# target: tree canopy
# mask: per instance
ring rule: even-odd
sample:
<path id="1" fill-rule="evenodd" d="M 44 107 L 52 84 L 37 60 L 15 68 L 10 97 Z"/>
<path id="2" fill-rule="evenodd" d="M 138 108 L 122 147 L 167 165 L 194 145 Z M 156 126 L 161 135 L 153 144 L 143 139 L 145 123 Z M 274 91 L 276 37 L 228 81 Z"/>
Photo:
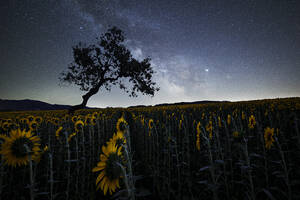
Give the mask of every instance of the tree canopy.
<path id="1" fill-rule="evenodd" d="M 140 61 L 134 58 L 128 48 L 124 44 L 125 37 L 123 31 L 114 26 L 98 38 L 96 44 L 88 45 L 88 46 L 81 43 L 73 47 L 73 53 L 74 61 L 69 64 L 67 71 L 63 71 L 59 76 L 60 81 L 80 86 L 80 90 L 88 92 L 82 96 L 83 100 L 81 104 L 72 107 L 74 110 L 84 108 L 87 104 L 88 99 L 99 91 L 102 86 L 107 90 L 110 91 L 112 85 L 117 85 L 121 89 L 128 93 L 130 97 L 137 97 L 139 91 L 144 95 L 154 96 L 155 92 L 159 90 L 159 87 L 156 87 L 156 83 L 151 80 L 154 72 L 150 63 L 150 58 L 148 57 Z"/>

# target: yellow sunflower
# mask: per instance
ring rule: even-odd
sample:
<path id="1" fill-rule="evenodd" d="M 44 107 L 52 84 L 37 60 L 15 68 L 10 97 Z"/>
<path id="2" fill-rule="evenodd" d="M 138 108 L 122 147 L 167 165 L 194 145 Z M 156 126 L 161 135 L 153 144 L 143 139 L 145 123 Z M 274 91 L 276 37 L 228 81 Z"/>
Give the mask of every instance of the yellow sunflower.
<path id="1" fill-rule="evenodd" d="M 34 120 L 29 123 L 29 127 L 31 131 L 36 131 L 37 127 L 38 127 L 38 123 Z"/>
<path id="2" fill-rule="evenodd" d="M 28 124 L 28 119 L 26 118 L 21 118 L 20 121 L 20 123 L 24 124 Z"/>
<path id="3" fill-rule="evenodd" d="M 91 116 L 89 115 L 88 114 L 85 118 L 84 124 L 87 125 L 91 125 L 92 124 L 91 121 Z"/>
<path id="4" fill-rule="evenodd" d="M 78 120 L 75 124 L 74 126 L 75 128 L 76 133 L 77 132 L 81 131 L 84 125 L 84 122 L 82 120 Z"/>
<path id="5" fill-rule="evenodd" d="M 39 124 L 41 124 L 43 120 L 43 118 L 39 116 L 36 116 L 34 121 L 35 121 Z"/>
<path id="6" fill-rule="evenodd" d="M 265 141 L 265 145 L 266 149 L 270 149 L 274 141 L 275 141 L 273 137 L 274 135 L 274 128 L 270 129 L 272 128 L 268 127 L 265 129 L 264 137 Z"/>
<path id="7" fill-rule="evenodd" d="M 153 127 L 154 123 L 153 119 L 150 119 L 148 122 L 149 132 L 149 136 L 151 136 L 151 131 Z"/>
<path id="8" fill-rule="evenodd" d="M 183 121 L 184 120 L 180 119 L 179 124 L 179 130 L 181 130 Z"/>
<path id="9" fill-rule="evenodd" d="M 63 127 L 61 125 L 56 131 L 56 138 L 59 139 L 59 136 L 63 129 Z"/>
<path id="10" fill-rule="evenodd" d="M 53 118 L 51 121 L 53 125 L 58 126 L 60 121 L 59 118 Z"/>
<path id="11" fill-rule="evenodd" d="M 252 129 L 254 128 L 256 123 L 255 118 L 252 114 L 249 119 L 249 122 L 248 126 L 251 130 Z"/>
<path id="12" fill-rule="evenodd" d="M 27 120 L 30 122 L 34 120 L 35 119 L 34 116 L 31 115 L 27 117 Z"/>
<path id="13" fill-rule="evenodd" d="M 72 137 L 76 136 L 77 133 L 75 132 L 73 133 L 68 136 L 68 142 L 71 142 L 69 141 L 73 138 Z"/>
<path id="14" fill-rule="evenodd" d="M 113 134 L 113 136 L 110 140 L 109 142 L 111 142 L 115 143 L 117 147 L 121 147 L 122 149 L 122 145 L 126 144 L 126 139 L 123 133 L 124 132 L 119 131 L 118 132 Z"/>
<path id="15" fill-rule="evenodd" d="M 90 120 L 91 125 L 94 125 L 92 126 L 96 125 L 96 117 L 91 117 Z"/>
<path id="16" fill-rule="evenodd" d="M 124 118 L 123 119 L 123 115 L 122 117 L 118 119 L 116 126 L 118 133 L 119 131 L 124 132 L 126 129 L 126 127 L 128 124 Z"/>
<path id="17" fill-rule="evenodd" d="M 231 123 L 231 115 L 228 114 L 227 119 L 227 124 L 230 125 Z"/>
<path id="18" fill-rule="evenodd" d="M 73 123 L 77 123 L 75 122 L 79 119 L 78 118 L 77 116 L 73 116 L 71 119 Z"/>
<path id="19" fill-rule="evenodd" d="M 4 131 L 8 131 L 10 127 L 11 123 L 7 122 L 5 122 L 2 124 L 2 128 Z"/>
<path id="20" fill-rule="evenodd" d="M 238 138 L 240 134 L 238 131 L 234 131 L 233 133 L 233 137 L 236 138 Z"/>
<path id="21" fill-rule="evenodd" d="M 213 128 L 212 125 L 212 121 L 210 120 L 208 124 L 206 126 L 206 131 L 209 132 L 209 138 L 212 139 L 212 132 Z"/>
<path id="22" fill-rule="evenodd" d="M 100 162 L 98 162 L 97 166 L 92 169 L 92 172 L 96 172 L 101 171 L 96 180 L 97 189 L 97 191 L 100 187 L 104 194 L 105 196 L 108 190 L 109 191 L 110 195 L 118 188 L 120 188 L 119 181 L 123 176 L 123 174 L 122 169 L 120 165 L 122 162 L 122 155 L 120 146 L 119 149 L 114 142 L 110 142 L 106 146 L 102 146 L 103 155 L 102 153 L 100 156 Z"/>
<path id="23" fill-rule="evenodd" d="M 218 116 L 218 122 L 219 128 L 222 128 L 222 122 L 220 116 Z"/>
<path id="24" fill-rule="evenodd" d="M 242 120 L 245 120 L 245 114 L 243 110 L 242 113 Z"/>
<path id="25" fill-rule="evenodd" d="M 5 164 L 15 167 L 18 166 L 25 165 L 29 162 L 28 158 L 28 154 L 30 154 L 32 160 L 37 161 L 40 157 L 40 147 L 39 149 L 40 143 L 40 138 L 37 136 L 33 136 L 30 131 L 26 132 L 25 130 L 16 129 L 18 130 L 12 130 L 9 136 L 5 140 L 0 151 L 0 154 L 2 154 L 2 158 L 5 160 Z M 30 151 L 31 152 L 27 152 L 25 145 L 27 145 Z"/>

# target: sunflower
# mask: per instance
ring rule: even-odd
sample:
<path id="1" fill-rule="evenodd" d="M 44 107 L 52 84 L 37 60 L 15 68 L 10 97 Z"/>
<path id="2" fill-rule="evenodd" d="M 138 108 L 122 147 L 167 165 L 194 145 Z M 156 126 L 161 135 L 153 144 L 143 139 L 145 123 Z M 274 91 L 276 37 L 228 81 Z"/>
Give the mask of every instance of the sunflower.
<path id="1" fill-rule="evenodd" d="M 29 127 L 31 131 L 36 131 L 37 127 L 38 127 L 38 123 L 34 120 L 29 123 Z"/>
<path id="2" fill-rule="evenodd" d="M 272 128 L 268 127 L 265 129 L 264 137 L 265 141 L 265 145 L 266 149 L 270 149 L 274 141 L 274 137 L 273 139 L 274 133 L 274 128 L 270 129 Z"/>
<path id="3" fill-rule="evenodd" d="M 56 131 L 56 138 L 59 139 L 59 134 L 62 132 L 63 128 L 61 125 Z"/>
<path id="4" fill-rule="evenodd" d="M 31 115 L 27 117 L 28 121 L 31 122 L 35 119 L 35 117 Z"/>
<path id="5" fill-rule="evenodd" d="M 51 121 L 53 125 L 58 126 L 59 124 L 59 120 L 60 122 L 59 118 L 53 118 Z"/>
<path id="6" fill-rule="evenodd" d="M 92 116 L 88 115 L 85 117 L 84 124 L 85 125 L 91 125 L 91 117 Z"/>
<path id="7" fill-rule="evenodd" d="M 206 126 L 206 131 L 209 132 L 209 138 L 212 139 L 212 129 L 213 129 L 212 125 L 212 121 L 210 120 L 208 124 Z"/>
<path id="8" fill-rule="evenodd" d="M 219 128 L 222 128 L 222 122 L 220 116 L 218 116 L 218 122 Z"/>
<path id="9" fill-rule="evenodd" d="M 253 129 L 256 123 L 255 118 L 252 114 L 249 119 L 249 122 L 248 127 L 251 129 Z"/>
<path id="10" fill-rule="evenodd" d="M 234 131 L 233 133 L 233 137 L 236 138 L 238 138 L 240 134 L 238 131 Z"/>
<path id="11" fill-rule="evenodd" d="M 71 138 L 75 136 L 76 136 L 77 133 L 75 132 L 69 135 L 67 140 L 69 141 L 67 142 L 70 142 Z"/>
<path id="12" fill-rule="evenodd" d="M 79 119 L 78 118 L 77 116 L 73 116 L 71 119 L 73 123 L 77 123 L 75 122 Z"/>
<path id="13" fill-rule="evenodd" d="M 96 125 L 96 117 L 91 117 L 90 120 L 91 125 L 94 125 L 92 126 Z"/>
<path id="14" fill-rule="evenodd" d="M 124 118 L 123 119 L 123 115 L 122 117 L 118 119 L 116 126 L 118 133 L 119 131 L 124 132 L 126 129 L 126 127 L 128 124 Z"/>
<path id="15" fill-rule="evenodd" d="M 242 113 L 242 120 L 245 120 L 245 114 L 243 110 Z"/>
<path id="16" fill-rule="evenodd" d="M 100 156 L 100 162 L 98 162 L 97 166 L 92 169 L 92 172 L 96 172 L 101 171 L 96 180 L 97 189 L 97 191 L 100 187 L 103 192 L 105 196 L 108 190 L 110 194 L 111 195 L 113 191 L 114 193 L 116 189 L 116 188 L 120 188 L 119 181 L 123 176 L 123 174 L 122 169 L 120 165 L 122 162 L 122 158 L 121 147 L 118 148 L 114 142 L 110 142 L 106 146 L 102 146 L 103 155 L 102 153 Z"/>
<path id="17" fill-rule="evenodd" d="M 7 122 L 5 122 L 2 124 L 2 128 L 4 131 L 8 131 L 10 127 L 11 123 Z"/>
<path id="18" fill-rule="evenodd" d="M 148 122 L 149 132 L 149 136 L 151 136 L 151 131 L 153 127 L 154 123 L 153 119 L 150 119 Z"/>
<path id="19" fill-rule="evenodd" d="M 118 132 L 113 134 L 113 136 L 110 140 L 109 142 L 111 142 L 115 143 L 117 147 L 121 147 L 122 149 L 122 145 L 126 144 L 126 139 L 123 133 L 124 132 L 119 131 Z"/>
<path id="20" fill-rule="evenodd" d="M 40 143 L 40 138 L 37 136 L 33 136 L 30 131 L 26 132 L 25 130 L 16 129 L 18 130 L 12 130 L 9 137 L 7 137 L 2 145 L 2 147 L 0 151 L 0 153 L 4 157 L 1 157 L 5 160 L 5 164 L 9 165 L 14 167 L 23 165 L 27 165 L 28 161 L 28 154 L 30 154 L 32 160 L 37 161 L 40 157 L 40 147 L 39 149 Z M 30 151 L 28 153 L 25 146 L 26 145 L 27 145 Z"/>
<path id="21" fill-rule="evenodd" d="M 78 120 L 77 122 L 76 120 L 75 126 L 74 124 L 75 130 L 77 132 L 81 131 L 84 125 L 84 122 L 82 120 Z"/>
<path id="22" fill-rule="evenodd" d="M 20 123 L 24 124 L 28 124 L 28 122 L 29 122 L 27 118 L 21 118 L 20 121 Z"/>
<path id="23" fill-rule="evenodd" d="M 230 125 L 231 123 L 231 115 L 228 114 L 227 119 L 227 124 Z"/>
<path id="24" fill-rule="evenodd" d="M 179 125 L 179 130 L 181 130 L 182 126 L 182 124 L 183 120 L 181 119 L 180 118 Z"/>
<path id="25" fill-rule="evenodd" d="M 140 118 L 142 119 L 140 119 L 143 127 L 145 123 L 145 119 L 144 116 L 140 115 L 142 116 Z"/>
<path id="26" fill-rule="evenodd" d="M 39 124 L 41 124 L 43 120 L 43 118 L 39 116 L 36 116 L 34 120 L 35 121 Z"/>

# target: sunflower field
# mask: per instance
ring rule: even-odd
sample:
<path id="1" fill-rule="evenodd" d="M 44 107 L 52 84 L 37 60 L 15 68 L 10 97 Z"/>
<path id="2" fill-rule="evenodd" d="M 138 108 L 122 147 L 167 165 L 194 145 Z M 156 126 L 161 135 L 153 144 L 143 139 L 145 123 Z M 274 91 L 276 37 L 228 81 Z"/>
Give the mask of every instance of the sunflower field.
<path id="1" fill-rule="evenodd" d="M 74 115 L 69 115 L 67 110 L 53 111 L 3 112 L 0 115 L 0 199 L 43 199 L 47 200 L 102 199 L 166 199 L 237 200 L 246 199 L 295 200 L 300 198 L 300 97 L 280 99 L 218 103 L 126 108 L 88 109 L 76 111 Z"/>

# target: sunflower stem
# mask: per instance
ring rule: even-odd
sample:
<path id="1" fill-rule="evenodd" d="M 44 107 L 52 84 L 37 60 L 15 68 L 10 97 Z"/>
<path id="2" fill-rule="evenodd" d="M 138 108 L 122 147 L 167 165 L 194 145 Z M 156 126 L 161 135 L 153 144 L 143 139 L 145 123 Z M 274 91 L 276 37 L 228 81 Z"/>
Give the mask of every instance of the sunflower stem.
<path id="1" fill-rule="evenodd" d="M 49 155 L 49 159 L 50 171 L 50 181 L 49 179 L 50 183 L 50 200 L 53 200 L 53 181 L 54 183 L 53 174 L 53 158 L 51 153 L 47 154 Z"/>
<path id="2" fill-rule="evenodd" d="M 30 187 L 30 200 L 34 200 L 34 183 L 33 172 L 32 161 L 31 156 L 31 152 L 28 146 L 29 145 L 24 144 L 24 146 L 26 150 L 28 155 L 29 165 L 29 172 L 30 180 L 30 184 L 29 189 Z"/>

